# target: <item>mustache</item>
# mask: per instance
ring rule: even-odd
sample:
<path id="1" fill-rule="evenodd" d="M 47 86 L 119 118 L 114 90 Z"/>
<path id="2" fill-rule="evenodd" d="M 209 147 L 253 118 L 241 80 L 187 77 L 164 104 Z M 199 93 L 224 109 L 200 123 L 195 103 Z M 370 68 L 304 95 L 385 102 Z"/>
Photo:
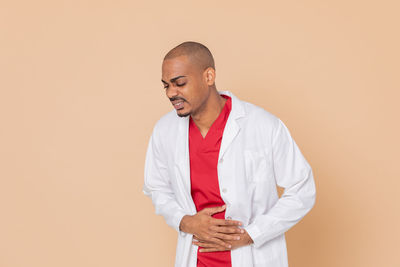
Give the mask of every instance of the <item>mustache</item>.
<path id="1" fill-rule="evenodd" d="M 180 100 L 179 99 L 184 101 L 187 102 L 184 98 L 176 97 L 172 97 L 174 98 L 169 98 L 171 102 L 176 100 Z"/>

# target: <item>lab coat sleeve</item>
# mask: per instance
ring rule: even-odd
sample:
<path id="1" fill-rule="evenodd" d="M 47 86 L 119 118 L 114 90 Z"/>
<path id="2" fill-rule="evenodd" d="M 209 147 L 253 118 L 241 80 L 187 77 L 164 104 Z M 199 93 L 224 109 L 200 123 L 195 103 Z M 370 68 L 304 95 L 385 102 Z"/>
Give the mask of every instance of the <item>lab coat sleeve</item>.
<path id="1" fill-rule="evenodd" d="M 183 236 L 187 234 L 179 229 L 179 225 L 183 216 L 188 214 L 183 210 L 177 202 L 173 191 L 171 185 L 167 167 L 167 155 L 162 153 L 161 145 L 157 133 L 156 128 L 154 128 L 148 144 L 145 160 L 144 175 L 144 182 L 142 190 L 145 195 L 150 197 L 155 208 L 155 214 L 163 216 L 169 226 L 173 227 L 177 232 Z"/>
<path id="2" fill-rule="evenodd" d="M 273 134 L 272 145 L 272 153 L 274 174 L 277 185 L 284 188 L 284 192 L 272 208 L 265 213 L 255 217 L 252 223 L 244 227 L 254 242 L 253 246 L 257 248 L 286 231 L 298 222 L 311 210 L 314 205 L 316 196 L 316 191 L 315 184 L 311 167 L 302 154 L 284 123 L 278 117 L 278 122 Z"/>

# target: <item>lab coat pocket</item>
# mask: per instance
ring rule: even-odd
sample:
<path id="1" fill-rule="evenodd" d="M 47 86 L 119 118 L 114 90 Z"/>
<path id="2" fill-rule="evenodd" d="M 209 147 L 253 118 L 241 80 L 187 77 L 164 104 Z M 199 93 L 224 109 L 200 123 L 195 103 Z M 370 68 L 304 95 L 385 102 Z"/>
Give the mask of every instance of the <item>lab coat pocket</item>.
<path id="1" fill-rule="evenodd" d="M 273 175 L 273 171 L 271 166 L 271 162 L 268 156 L 264 151 L 254 150 L 245 150 L 244 153 L 245 160 L 245 164 L 246 180 L 251 183 L 255 183 L 264 181 L 268 181 Z"/>

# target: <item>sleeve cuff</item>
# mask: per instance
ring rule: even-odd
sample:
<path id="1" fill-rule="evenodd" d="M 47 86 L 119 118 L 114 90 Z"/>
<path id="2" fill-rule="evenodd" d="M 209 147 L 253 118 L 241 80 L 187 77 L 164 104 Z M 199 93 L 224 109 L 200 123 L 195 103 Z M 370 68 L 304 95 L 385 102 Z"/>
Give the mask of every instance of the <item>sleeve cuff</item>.
<path id="1" fill-rule="evenodd" d="M 243 227 L 246 231 L 253 241 L 253 242 L 254 243 L 250 244 L 256 248 L 260 247 L 262 243 L 261 242 L 259 238 L 261 234 L 260 230 L 259 229 L 255 223 L 253 223 Z"/>
<path id="2" fill-rule="evenodd" d="M 173 222 L 175 230 L 182 236 L 183 236 L 183 237 L 187 235 L 187 233 L 180 230 L 179 227 L 180 223 L 182 219 L 185 215 L 190 215 L 182 211 L 178 211 L 175 215 L 173 220 L 175 221 Z"/>

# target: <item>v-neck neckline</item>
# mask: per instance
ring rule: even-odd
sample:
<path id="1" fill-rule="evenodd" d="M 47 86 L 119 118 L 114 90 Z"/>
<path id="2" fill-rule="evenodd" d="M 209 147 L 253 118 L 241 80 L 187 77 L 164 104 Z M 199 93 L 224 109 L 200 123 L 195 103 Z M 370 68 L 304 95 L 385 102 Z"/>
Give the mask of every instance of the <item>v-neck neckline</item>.
<path id="1" fill-rule="evenodd" d="M 223 96 L 226 100 L 222 109 L 218 116 L 214 121 L 208 130 L 205 136 L 203 137 L 200 130 L 190 115 L 190 122 L 194 128 L 195 128 L 197 133 L 200 135 L 202 143 L 209 139 L 210 133 L 212 131 L 214 131 L 215 125 L 220 121 L 222 117 L 226 112 L 227 106 L 228 108 L 227 103 L 229 99 L 228 97 L 224 97 L 223 95 L 220 96 Z"/>

